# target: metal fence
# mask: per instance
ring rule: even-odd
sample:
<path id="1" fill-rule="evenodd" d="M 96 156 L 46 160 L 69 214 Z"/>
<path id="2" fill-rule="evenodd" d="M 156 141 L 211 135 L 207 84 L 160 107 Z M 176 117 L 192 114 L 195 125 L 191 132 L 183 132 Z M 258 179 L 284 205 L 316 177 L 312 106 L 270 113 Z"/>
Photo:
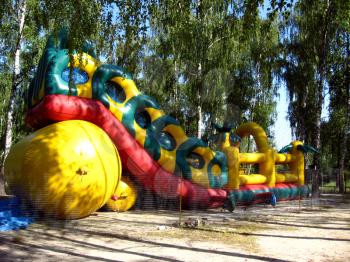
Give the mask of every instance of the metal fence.
<path id="1" fill-rule="evenodd" d="M 340 193 L 340 189 L 339 185 L 340 179 L 340 172 L 339 168 L 328 168 L 330 169 L 322 170 L 321 173 L 320 192 L 323 193 Z M 311 185 L 313 177 L 312 172 L 313 174 L 312 170 L 308 169 L 307 169 L 305 174 L 306 178 L 305 182 L 309 185 Z M 350 178 L 345 176 L 344 184 L 345 188 L 345 193 L 350 193 Z"/>

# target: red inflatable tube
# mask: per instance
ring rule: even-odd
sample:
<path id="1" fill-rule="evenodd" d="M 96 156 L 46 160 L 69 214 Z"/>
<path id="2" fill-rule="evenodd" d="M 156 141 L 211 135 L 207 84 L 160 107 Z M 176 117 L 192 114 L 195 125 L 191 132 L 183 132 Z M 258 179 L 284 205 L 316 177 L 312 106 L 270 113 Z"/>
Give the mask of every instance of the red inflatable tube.
<path id="1" fill-rule="evenodd" d="M 144 187 L 150 189 L 157 194 L 165 198 L 174 198 L 182 196 L 184 202 L 187 206 L 191 207 L 195 206 L 205 208 L 212 208 L 222 206 L 227 196 L 226 190 L 217 189 L 207 189 L 192 183 L 190 181 L 184 180 L 166 171 L 155 161 L 148 154 L 129 133 L 121 123 L 101 102 L 89 99 L 78 97 L 62 95 L 48 95 L 35 107 L 26 113 L 26 123 L 35 128 L 40 128 L 54 122 L 69 120 L 83 120 L 93 123 L 103 129 L 110 137 L 118 150 L 124 168 L 128 170 Z"/>

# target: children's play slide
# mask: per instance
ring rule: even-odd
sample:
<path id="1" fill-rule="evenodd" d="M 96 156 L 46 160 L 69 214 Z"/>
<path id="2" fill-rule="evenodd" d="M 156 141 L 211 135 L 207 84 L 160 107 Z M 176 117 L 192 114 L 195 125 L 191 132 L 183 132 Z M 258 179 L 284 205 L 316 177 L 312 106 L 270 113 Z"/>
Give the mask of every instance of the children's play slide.
<path id="1" fill-rule="evenodd" d="M 25 119 L 27 125 L 37 130 L 13 146 L 6 160 L 5 167 L 5 177 L 8 191 L 26 201 L 46 215 L 64 219 L 72 219 L 85 217 L 105 205 L 114 210 L 125 211 L 132 207 L 137 197 L 137 191 L 135 184 L 140 185 L 163 198 L 176 200 L 180 198 L 186 207 L 211 208 L 227 205 L 248 204 L 254 202 L 264 201 L 268 198 L 280 200 L 295 199 L 307 195 L 307 189 L 304 185 L 304 147 L 301 142 L 295 141 L 285 150 L 290 152 L 278 154 L 269 144 L 264 130 L 257 123 L 244 123 L 236 131 L 221 130 L 221 151 L 213 151 L 201 140 L 187 136 L 177 120 L 165 114 L 160 108 L 156 101 L 140 92 L 129 74 L 120 67 L 101 63 L 87 50 L 81 53 L 75 53 L 71 65 L 67 48 L 67 39 L 61 35 L 58 40 L 50 38 L 38 66 L 35 77 L 31 83 L 27 96 L 28 109 Z M 240 138 L 250 135 L 254 137 L 258 149 L 258 153 L 239 153 Z M 245 174 L 242 170 L 242 164 L 259 164 L 259 172 L 255 174 Z M 288 173 L 280 174 L 276 172 L 276 166 L 281 164 L 288 166 Z"/>

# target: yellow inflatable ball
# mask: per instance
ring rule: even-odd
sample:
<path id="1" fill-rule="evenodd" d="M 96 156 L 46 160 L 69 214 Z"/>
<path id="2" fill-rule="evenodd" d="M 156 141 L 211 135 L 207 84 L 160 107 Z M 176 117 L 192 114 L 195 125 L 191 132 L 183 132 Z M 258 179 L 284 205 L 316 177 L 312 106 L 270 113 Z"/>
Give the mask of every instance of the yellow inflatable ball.
<path id="1" fill-rule="evenodd" d="M 118 211 L 119 212 L 123 212 L 128 210 L 133 207 L 136 201 L 137 197 L 137 189 L 133 182 L 129 181 L 131 180 L 125 177 L 122 177 L 120 182 L 117 188 L 112 197 L 107 201 L 106 206 L 108 210 Z"/>
<path id="2" fill-rule="evenodd" d="M 9 188 L 14 194 L 28 201 L 36 209 L 49 216 L 61 219 L 76 219 L 85 217 L 102 207 L 112 196 L 120 180 L 122 167 L 118 153 L 113 143 L 105 132 L 93 123 L 77 120 L 59 122 L 45 127 L 24 138 L 11 149 L 5 163 L 5 178 Z"/>

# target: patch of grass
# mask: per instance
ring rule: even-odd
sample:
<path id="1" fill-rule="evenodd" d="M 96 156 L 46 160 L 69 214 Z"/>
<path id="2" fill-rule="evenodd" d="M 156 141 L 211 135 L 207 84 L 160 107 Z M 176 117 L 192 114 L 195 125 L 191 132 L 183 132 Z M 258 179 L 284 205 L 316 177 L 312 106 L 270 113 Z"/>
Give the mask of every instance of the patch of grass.
<path id="1" fill-rule="evenodd" d="M 325 183 L 321 186 L 325 186 L 336 187 L 337 185 L 336 181 L 331 181 L 327 183 Z M 345 180 L 344 183 L 344 185 L 348 187 L 349 185 L 350 187 L 350 180 Z"/>
<path id="2" fill-rule="evenodd" d="M 215 242 L 223 244 L 240 248 L 244 250 L 252 251 L 257 253 L 258 250 L 256 246 L 256 237 L 242 235 L 228 232 L 205 231 L 198 229 L 188 229 L 176 228 L 172 230 L 153 232 L 149 232 L 148 235 L 157 237 L 178 239 L 182 241 L 201 242 Z"/>
<path id="3" fill-rule="evenodd" d="M 258 223 L 260 224 L 251 224 L 235 226 L 232 224 L 228 225 L 216 224 L 212 224 L 201 226 L 194 228 L 185 228 L 171 227 L 165 230 L 149 232 L 147 235 L 153 237 L 169 238 L 178 239 L 182 241 L 205 242 L 215 242 L 235 247 L 251 252 L 258 252 L 259 250 L 256 243 L 256 237 L 249 233 L 255 233 L 271 227 Z"/>
<path id="4" fill-rule="evenodd" d="M 321 210 L 328 209 L 332 209 L 336 207 L 333 205 L 322 205 L 318 208 Z"/>

